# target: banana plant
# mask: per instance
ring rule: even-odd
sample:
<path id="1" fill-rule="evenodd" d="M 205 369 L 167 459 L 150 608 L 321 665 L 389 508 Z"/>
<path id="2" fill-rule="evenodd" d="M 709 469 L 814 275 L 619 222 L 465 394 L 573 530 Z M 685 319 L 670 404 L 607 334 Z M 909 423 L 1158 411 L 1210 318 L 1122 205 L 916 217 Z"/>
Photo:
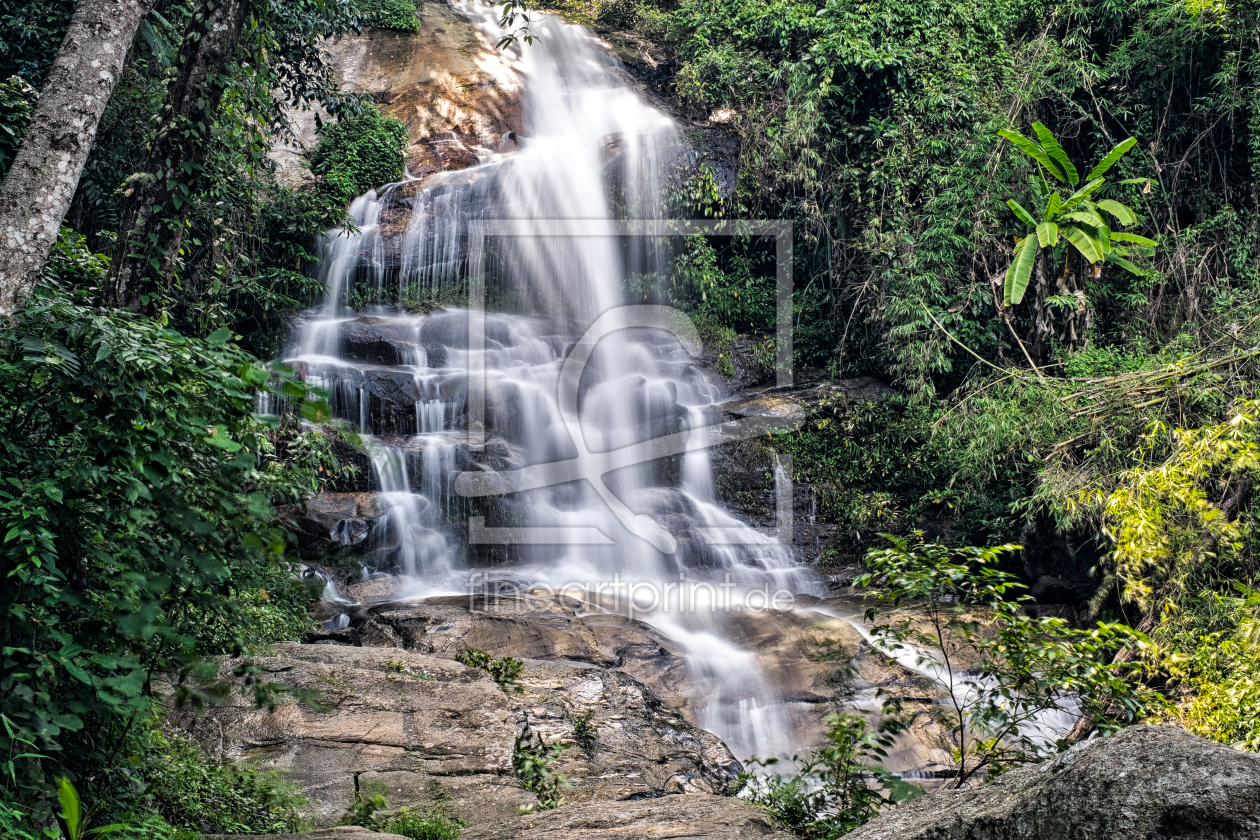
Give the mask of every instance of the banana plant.
<path id="1" fill-rule="evenodd" d="M 1031 179 L 1038 213 L 1031 212 L 1011 198 L 1007 204 L 1018 219 L 1031 229 L 1017 241 L 1014 257 L 1006 273 L 1004 287 L 1004 304 L 1009 307 L 1022 301 L 1040 251 L 1048 248 L 1052 254 L 1065 242 L 1064 275 L 1068 272 L 1073 250 L 1095 267 L 1106 261 L 1134 274 L 1144 273 L 1128 258 L 1140 253 L 1149 255 L 1158 244 L 1155 240 L 1130 233 L 1113 230 L 1113 226 L 1126 227 L 1136 222 L 1136 214 L 1129 207 L 1115 200 L 1097 197 L 1107 181 L 1103 175 L 1137 144 L 1132 136 L 1116 145 L 1082 180 L 1078 171 L 1052 133 L 1042 123 L 1034 122 L 1035 141 L 1013 130 L 1002 129 L 998 134 L 1013 144 L 1037 165 L 1037 175 Z M 1149 184 L 1148 179 L 1125 179 L 1118 184 Z"/>

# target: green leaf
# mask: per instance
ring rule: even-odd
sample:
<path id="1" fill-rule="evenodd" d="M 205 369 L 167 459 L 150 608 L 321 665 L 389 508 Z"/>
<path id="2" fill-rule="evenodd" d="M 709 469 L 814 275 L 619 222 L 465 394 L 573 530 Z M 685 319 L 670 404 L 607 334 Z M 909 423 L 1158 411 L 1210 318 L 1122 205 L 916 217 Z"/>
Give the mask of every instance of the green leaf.
<path id="1" fill-rule="evenodd" d="M 1127 271 L 1136 275 L 1141 275 L 1145 273 L 1142 269 L 1127 259 L 1114 253 L 1108 255 L 1106 261 L 1119 266 Z"/>
<path id="2" fill-rule="evenodd" d="M 1015 254 L 1007 273 L 1004 288 L 1004 304 L 1008 306 L 1015 305 L 1021 302 L 1028 284 L 1038 248 L 1038 241 L 1036 236 L 1030 236 L 1023 239 L 1016 248 Z"/>
<path id="3" fill-rule="evenodd" d="M 1144 247 L 1155 248 L 1159 243 L 1155 240 L 1140 236 L 1135 234 L 1122 232 L 1113 232 L 1110 237 L 1116 241 L 1133 243 Z"/>
<path id="4" fill-rule="evenodd" d="M 1065 212 L 1075 207 L 1084 201 L 1104 183 L 1106 179 L 1100 178 L 1091 180 L 1079 189 L 1063 202 L 1060 212 Z"/>
<path id="5" fill-rule="evenodd" d="M 1066 214 L 1064 218 L 1088 225 L 1092 227 L 1101 227 L 1105 226 L 1105 220 L 1100 216 L 1094 213 L 1082 210 L 1078 210 L 1073 212 Z"/>
<path id="6" fill-rule="evenodd" d="M 1075 225 L 1061 228 L 1061 234 L 1091 263 L 1100 262 L 1103 258 L 1100 247 L 1089 234 L 1084 226 Z"/>
<path id="7" fill-rule="evenodd" d="M 1097 206 L 1111 215 L 1122 225 L 1132 225 L 1136 220 L 1136 216 L 1132 210 L 1124 205 L 1111 199 L 1104 199 L 1097 202 Z"/>
<path id="8" fill-rule="evenodd" d="M 221 346 L 231 339 L 232 335 L 231 329 L 227 327 L 222 327 L 212 332 L 206 342 L 213 346 Z"/>
<path id="9" fill-rule="evenodd" d="M 316 423 L 326 423 L 331 417 L 331 411 L 328 404 L 325 400 L 303 401 L 299 408 L 300 415 L 309 422 Z"/>
<path id="10" fill-rule="evenodd" d="M 62 808 L 60 815 L 64 821 L 69 835 L 69 840 L 80 840 L 83 827 L 81 810 L 79 797 L 75 788 L 65 777 L 57 777 L 55 781 L 57 786 L 57 796 Z"/>
<path id="11" fill-rule="evenodd" d="M 1015 215 L 1022 221 L 1029 226 L 1036 227 L 1037 223 L 1032 215 L 1017 202 L 1013 200 L 1008 200 L 1007 204 Z"/>
<path id="12" fill-rule="evenodd" d="M 1053 222 L 1043 222 L 1037 225 L 1036 231 L 1038 240 L 1041 247 L 1046 248 L 1053 247 L 1058 244 L 1059 238 L 1059 226 Z"/>
<path id="13" fill-rule="evenodd" d="M 1061 167 L 1073 187 L 1079 185 L 1079 176 L 1076 169 L 1052 133 L 1042 124 L 1034 121 L 1033 126 L 1042 147 Z"/>
<path id="14" fill-rule="evenodd" d="M 1066 180 L 1056 164 L 1036 143 L 1016 132 L 1006 129 L 1002 129 L 997 134 L 1010 142 L 1039 164 L 1058 181 Z"/>
<path id="15" fill-rule="evenodd" d="M 1086 180 L 1091 181 L 1101 176 L 1125 155 L 1137 142 L 1135 138 L 1130 137 L 1113 148 L 1088 175 Z"/>

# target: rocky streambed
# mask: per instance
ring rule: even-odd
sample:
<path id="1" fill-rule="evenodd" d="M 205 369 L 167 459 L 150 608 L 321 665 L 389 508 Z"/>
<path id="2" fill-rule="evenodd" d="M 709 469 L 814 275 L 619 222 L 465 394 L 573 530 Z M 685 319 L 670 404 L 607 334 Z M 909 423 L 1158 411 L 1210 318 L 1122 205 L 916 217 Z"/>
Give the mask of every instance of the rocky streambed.
<path id="1" fill-rule="evenodd" d="M 303 644 L 285 643 L 254 659 L 258 680 L 320 695 L 318 707 L 283 700 L 271 709 L 257 705 L 253 687 L 243 686 L 224 704 L 202 714 L 178 711 L 170 718 L 217 758 L 281 769 L 309 800 L 310 840 L 364 840 L 389 836 L 336 825 L 360 795 L 383 792 L 391 810 L 407 807 L 423 814 L 442 813 L 466 824 L 461 837 L 474 839 L 625 840 L 632 838 L 789 838 L 766 812 L 726 794 L 741 765 L 719 739 L 694 725 L 660 693 L 678 698 L 683 671 L 665 640 L 630 620 L 582 622 L 555 596 L 533 595 L 526 611 L 510 618 L 444 599 L 415 604 L 380 603 L 359 611 L 353 625 Z M 1138 726 L 1081 744 L 1046 764 L 1018 769 L 978 788 L 939 791 L 894 809 L 851 835 L 857 840 L 1237 840 L 1260 837 L 1260 757 L 1201 740 L 1170 726 Z M 873 659 L 874 655 L 826 620 L 805 628 L 806 612 L 783 620 L 778 632 L 786 646 L 831 648 L 831 658 L 806 660 L 817 676 L 846 654 L 848 695 L 876 687 L 910 696 L 928 687 Z M 559 808 L 544 811 L 514 773 L 512 758 L 518 744 L 538 739 L 567 747 L 554 764 L 570 783 Z M 484 670 L 451 661 L 451 652 L 473 642 L 501 651 L 518 642 L 529 655 L 515 681 L 501 686 Z M 913 742 L 928 744 L 933 733 L 924 727 L 889 762 L 923 761 Z"/>

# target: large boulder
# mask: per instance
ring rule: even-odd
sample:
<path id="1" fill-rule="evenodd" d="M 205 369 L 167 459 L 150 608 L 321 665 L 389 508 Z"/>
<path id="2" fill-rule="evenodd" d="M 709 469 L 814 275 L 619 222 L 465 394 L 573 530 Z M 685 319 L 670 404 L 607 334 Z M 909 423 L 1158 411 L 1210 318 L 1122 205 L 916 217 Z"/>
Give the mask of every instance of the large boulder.
<path id="1" fill-rule="evenodd" d="M 1197 738 L 1173 726 L 1132 726 L 1113 736 L 1080 744 L 1048 762 L 1011 771 L 986 785 L 964 790 L 943 790 L 898 807 L 847 836 L 847 840 L 1174 840 L 1241 840 L 1260 837 L 1260 757 Z"/>
<path id="2" fill-rule="evenodd" d="M 318 550 L 329 551 L 339 547 L 361 546 L 384 511 L 376 493 L 349 492 L 345 493 L 327 492 L 301 503 L 285 506 L 278 511 L 281 521 L 294 536 L 301 551 Z"/>

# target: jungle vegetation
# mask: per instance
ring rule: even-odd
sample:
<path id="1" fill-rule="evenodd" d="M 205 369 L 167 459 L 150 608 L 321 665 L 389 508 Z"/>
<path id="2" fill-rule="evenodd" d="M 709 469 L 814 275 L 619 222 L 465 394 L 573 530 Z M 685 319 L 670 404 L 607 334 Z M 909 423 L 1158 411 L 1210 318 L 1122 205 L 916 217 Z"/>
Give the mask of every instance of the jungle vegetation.
<path id="1" fill-rule="evenodd" d="M 684 115 L 732 131 L 739 145 L 735 189 L 725 193 L 703 172 L 676 192 L 682 211 L 711 218 L 791 218 L 795 228 L 794 361 L 800 373 L 884 382 L 893 395 L 875 402 L 812 402 L 804 429 L 773 440 L 814 492 L 819 520 L 842 526 L 820 563 L 857 566 L 882 588 L 899 578 L 931 596 L 937 572 L 973 547 L 1025 544 L 1047 529 L 1097 553 L 1094 592 L 1048 641 L 1075 640 L 1100 618 L 1113 635 L 1072 647 L 1104 663 L 1124 637 L 1140 653 L 1096 710 L 1101 717 L 1168 720 L 1241 749 L 1260 750 L 1260 599 L 1256 560 L 1260 328 L 1260 7 L 1249 0 L 865 0 L 552 0 L 543 4 L 608 35 L 624 55 L 651 53 L 649 73 Z M 224 687 L 205 682 L 201 657 L 301 635 L 309 593 L 282 562 L 290 550 L 273 506 L 314 494 L 342 468 L 322 436 L 253 414 L 255 394 L 274 389 L 315 420 L 327 414 L 320 395 L 268 363 L 283 344 L 284 318 L 315 299 L 316 235 L 344 222 L 350 197 L 399 176 L 405 132 L 361 97 L 336 88 L 321 39 L 374 24 L 412 32 L 419 25 L 409 0 L 228 0 L 244 22 L 226 53 L 198 51 L 207 5 L 201 0 L 157 0 L 146 14 L 102 118 L 59 237 L 32 296 L 0 327 L 0 509 L 4 509 L 0 611 L 0 832 L 16 838 L 59 837 L 60 779 L 72 783 L 96 827 L 125 819 L 141 837 L 294 830 L 295 797 L 274 777 L 207 765 L 195 747 L 162 731 L 152 702 L 161 679 L 189 702 L 209 702 Z M 691 310 L 731 363 L 742 335 L 763 355 L 775 312 L 770 269 L 756 244 L 696 238 L 676 266 Z M 10 168 L 76 5 L 72 0 L 0 0 L 0 178 Z M 886 739 L 839 717 L 811 767 L 823 785 L 769 790 L 806 836 L 830 836 L 805 796 L 860 823 L 879 807 L 850 784 Z M 278 182 L 266 153 L 287 135 L 287 109 L 320 107 L 325 115 L 311 186 L 299 192 Z M 179 83 L 196 64 L 209 80 L 202 99 L 189 99 Z M 244 670 L 262 700 L 278 691 Z M 888 555 L 879 533 L 908 541 Z"/>

